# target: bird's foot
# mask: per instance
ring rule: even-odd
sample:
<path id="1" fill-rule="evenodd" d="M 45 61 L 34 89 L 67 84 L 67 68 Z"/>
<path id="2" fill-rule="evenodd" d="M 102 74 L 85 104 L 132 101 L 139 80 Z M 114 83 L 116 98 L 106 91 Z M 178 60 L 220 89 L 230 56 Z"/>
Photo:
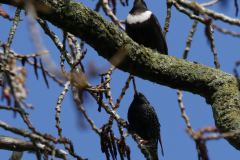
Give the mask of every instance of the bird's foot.
<path id="1" fill-rule="evenodd" d="M 143 143 L 148 143 L 150 141 L 147 141 L 141 138 L 139 145 L 141 145 Z"/>

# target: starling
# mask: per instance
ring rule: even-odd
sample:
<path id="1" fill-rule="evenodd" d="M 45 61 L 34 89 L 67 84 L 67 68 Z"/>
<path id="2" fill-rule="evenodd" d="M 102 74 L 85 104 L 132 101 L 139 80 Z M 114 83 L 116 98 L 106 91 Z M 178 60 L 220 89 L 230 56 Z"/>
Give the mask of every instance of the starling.
<path id="1" fill-rule="evenodd" d="M 153 13 L 147 9 L 146 3 L 142 0 L 134 0 L 134 5 L 126 19 L 126 32 L 128 35 L 130 37 L 136 42 L 141 45 L 143 45 L 162 54 L 168 55 L 168 49 L 165 37 L 162 32 L 162 29 L 157 19 Z"/>
<path id="2" fill-rule="evenodd" d="M 135 87 L 134 86 L 135 91 L 134 98 L 129 108 L 128 113 L 128 120 L 130 125 L 129 129 L 131 132 L 131 130 L 137 133 L 143 140 L 142 142 L 145 143 L 146 147 L 148 147 L 151 155 L 154 160 L 158 160 L 158 151 L 157 153 L 158 145 L 158 140 L 159 140 L 161 147 L 162 155 L 164 155 L 163 150 L 161 139 L 160 130 L 160 125 L 158 117 L 156 112 L 152 105 L 151 105 L 147 99 L 142 93 L 138 93 Z"/>

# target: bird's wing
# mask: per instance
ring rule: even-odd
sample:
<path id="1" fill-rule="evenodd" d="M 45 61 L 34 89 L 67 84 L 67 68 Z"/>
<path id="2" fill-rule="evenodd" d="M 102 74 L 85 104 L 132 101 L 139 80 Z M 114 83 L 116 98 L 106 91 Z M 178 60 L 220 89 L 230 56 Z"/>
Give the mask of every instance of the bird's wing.
<path id="1" fill-rule="evenodd" d="M 158 28 L 159 32 L 159 34 L 164 44 L 165 48 L 165 52 L 168 56 L 168 49 L 165 37 L 163 34 L 161 26 L 158 20 L 154 14 L 152 14 L 152 15 L 156 22 L 156 27 Z"/>

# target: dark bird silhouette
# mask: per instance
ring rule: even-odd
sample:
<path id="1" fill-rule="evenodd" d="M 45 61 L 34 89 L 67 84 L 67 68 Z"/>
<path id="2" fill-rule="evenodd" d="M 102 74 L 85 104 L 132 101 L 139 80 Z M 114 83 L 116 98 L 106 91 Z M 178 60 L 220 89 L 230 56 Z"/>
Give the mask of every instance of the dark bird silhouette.
<path id="1" fill-rule="evenodd" d="M 136 42 L 139 44 L 157 51 L 159 53 L 168 55 L 168 49 L 165 37 L 162 32 L 162 29 L 157 19 L 153 13 L 147 9 L 146 3 L 142 0 L 134 0 L 134 5 L 126 19 L 126 32 L 128 35 L 130 37 Z"/>
<path id="2" fill-rule="evenodd" d="M 158 117 L 156 112 L 152 105 L 151 105 L 147 99 L 142 93 L 138 93 L 135 87 L 134 86 L 135 91 L 134 98 L 129 108 L 128 113 L 128 120 L 130 125 L 129 130 L 130 132 L 131 130 L 135 132 L 143 139 L 141 143 L 145 143 L 146 147 L 148 147 L 153 160 L 158 160 L 158 140 L 160 143 L 161 147 L 162 155 L 164 155 L 163 150 L 161 139 L 160 129 L 160 125 Z"/>

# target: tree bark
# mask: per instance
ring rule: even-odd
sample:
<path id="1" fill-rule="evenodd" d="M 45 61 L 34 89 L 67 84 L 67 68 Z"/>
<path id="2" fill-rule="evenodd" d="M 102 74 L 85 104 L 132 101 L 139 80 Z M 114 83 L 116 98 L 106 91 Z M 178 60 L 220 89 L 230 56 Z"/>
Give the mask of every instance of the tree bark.
<path id="1" fill-rule="evenodd" d="M 124 33 L 119 30 L 113 23 L 106 20 L 100 15 L 94 11 L 80 3 L 68 0 L 47 0 L 43 1 L 39 0 L 35 0 L 33 3 L 36 8 L 38 16 L 43 19 L 48 21 L 59 28 L 71 33 L 83 40 L 95 49 L 98 53 L 98 54 L 106 59 L 116 66 L 120 70 L 150 81 L 173 88 L 184 90 L 205 97 L 206 103 L 211 104 L 216 125 L 219 129 L 220 133 L 231 132 L 240 129 L 240 101 L 239 84 L 237 79 L 232 75 L 222 71 L 196 63 L 190 62 L 186 60 L 181 60 L 171 56 L 162 55 L 158 53 L 139 45 L 133 41 Z M 227 138 L 228 142 L 237 149 L 240 150 L 240 136 L 238 136 Z M 0 0 L 0 3 L 23 7 L 23 4 L 15 4 L 7 0 Z M 117 62 L 120 58 L 121 62 Z M 47 10 L 48 12 L 43 12 Z"/>

